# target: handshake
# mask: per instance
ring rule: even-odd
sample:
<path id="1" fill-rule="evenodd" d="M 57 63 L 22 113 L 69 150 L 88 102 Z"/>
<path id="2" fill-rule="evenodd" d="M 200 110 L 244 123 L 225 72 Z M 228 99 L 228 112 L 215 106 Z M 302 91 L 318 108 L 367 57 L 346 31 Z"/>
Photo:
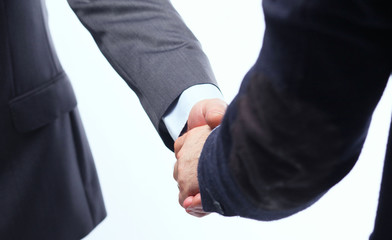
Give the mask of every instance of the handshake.
<path id="1" fill-rule="evenodd" d="M 197 173 L 199 158 L 205 142 L 211 131 L 221 123 L 227 107 L 227 104 L 223 101 L 219 99 L 210 99 L 201 101 L 194 105 L 189 115 L 187 125 L 187 132 L 181 136 L 176 140 L 174 145 L 175 155 L 177 160 L 174 167 L 173 176 L 177 182 L 179 190 L 179 204 L 185 209 L 187 213 L 197 217 L 202 217 L 209 214 L 203 211 L 200 192 L 199 193 L 198 173 Z"/>

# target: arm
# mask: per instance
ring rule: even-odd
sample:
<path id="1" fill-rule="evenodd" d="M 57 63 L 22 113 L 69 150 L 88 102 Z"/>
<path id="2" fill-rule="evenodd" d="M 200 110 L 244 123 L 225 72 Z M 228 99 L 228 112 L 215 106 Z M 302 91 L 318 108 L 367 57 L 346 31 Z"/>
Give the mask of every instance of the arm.
<path id="1" fill-rule="evenodd" d="M 354 6 L 348 1 L 274 1 L 264 0 L 266 28 L 262 51 L 258 60 L 244 80 L 239 94 L 230 105 L 221 126 L 215 130 L 208 136 L 201 153 L 197 171 L 199 188 L 204 211 L 215 212 L 228 216 L 239 216 L 261 220 L 273 220 L 289 216 L 311 205 L 348 173 L 356 162 L 366 136 L 372 113 L 382 93 L 391 70 L 392 63 L 387 51 L 390 38 L 385 27 L 387 15 L 385 7 L 377 7 L 361 1 Z M 185 154 L 188 149 L 181 149 Z"/>
<path id="2" fill-rule="evenodd" d="M 69 4 L 85 27 L 89 30 L 100 49 L 113 67 L 133 90 L 137 95 L 143 107 L 165 143 L 171 149 L 173 145 L 173 141 L 162 121 L 163 116 L 171 105 L 175 105 L 178 98 L 182 92 L 192 86 L 200 84 L 216 84 L 210 65 L 197 40 L 183 22 L 178 14 L 168 0 L 68 0 Z M 204 98 L 200 95 L 200 100 Z"/>

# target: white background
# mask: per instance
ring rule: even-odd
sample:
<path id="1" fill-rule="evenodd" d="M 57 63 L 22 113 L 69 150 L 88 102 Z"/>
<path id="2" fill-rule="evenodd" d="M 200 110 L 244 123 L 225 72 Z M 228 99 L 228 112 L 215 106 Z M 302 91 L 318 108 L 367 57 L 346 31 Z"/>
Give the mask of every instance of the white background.
<path id="1" fill-rule="evenodd" d="M 310 208 L 294 216 L 275 222 L 261 222 L 234 217 L 226 218 L 216 214 L 200 219 L 187 215 L 177 202 L 178 187 L 172 177 L 172 171 L 175 160 L 173 153 L 166 149 L 140 105 L 135 95 L 114 71 L 99 51 L 90 35 L 79 22 L 65 0 L 47 0 L 51 31 L 60 59 L 74 86 L 78 99 L 79 107 L 96 163 L 109 216 L 85 239 L 89 240 L 128 239 L 146 240 L 165 239 L 180 240 L 222 239 L 309 240 L 366 240 L 372 231 L 375 215 L 392 100 L 390 89 L 374 115 L 374 120 L 365 147 L 357 164 L 352 172 L 318 202 Z M 200 41 L 211 62 L 222 91 L 229 102 L 234 96 L 244 75 L 256 59 L 261 46 L 264 26 L 260 0 L 173 0 L 172 2 Z"/>

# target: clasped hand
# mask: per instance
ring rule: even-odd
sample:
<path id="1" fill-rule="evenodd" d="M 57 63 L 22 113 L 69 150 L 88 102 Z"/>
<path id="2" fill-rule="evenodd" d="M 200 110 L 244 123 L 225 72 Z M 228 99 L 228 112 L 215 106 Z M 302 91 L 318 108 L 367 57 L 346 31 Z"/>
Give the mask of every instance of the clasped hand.
<path id="1" fill-rule="evenodd" d="M 220 124 L 227 107 L 227 104 L 223 101 L 219 99 L 209 99 L 198 102 L 192 109 L 189 115 L 188 122 L 188 131 L 176 140 L 174 147 L 177 161 L 174 167 L 173 177 L 177 182 L 179 190 L 179 202 L 182 207 L 185 208 L 186 212 L 194 216 L 201 217 L 209 214 L 203 211 L 197 175 L 198 161 L 205 142 L 211 131 Z"/>

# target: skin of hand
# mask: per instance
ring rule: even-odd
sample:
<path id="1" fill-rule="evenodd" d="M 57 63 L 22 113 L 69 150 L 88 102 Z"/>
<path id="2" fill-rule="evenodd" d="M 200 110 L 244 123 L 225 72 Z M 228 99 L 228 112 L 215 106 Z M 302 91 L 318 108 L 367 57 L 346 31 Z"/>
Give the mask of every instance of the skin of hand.
<path id="1" fill-rule="evenodd" d="M 177 181 L 179 189 L 179 202 L 186 210 L 190 215 L 201 217 L 208 214 L 202 211 L 201 199 L 199 191 L 199 185 L 197 175 L 198 161 L 205 142 L 212 130 L 208 125 L 202 125 L 204 126 L 197 127 L 190 130 L 175 141 L 175 149 L 177 161 L 174 167 L 173 177 Z"/>
<path id="2" fill-rule="evenodd" d="M 207 125 L 212 129 L 218 126 L 221 122 L 226 111 L 227 107 L 227 103 L 220 99 L 207 99 L 197 102 L 192 108 L 189 115 L 187 125 L 188 123 L 188 131 L 196 127 Z"/>
<path id="3" fill-rule="evenodd" d="M 209 214 L 203 211 L 201 200 L 201 196 L 200 193 L 199 193 L 194 196 L 190 196 L 185 199 L 183 203 L 183 207 L 185 208 L 187 213 L 196 217 L 203 217 Z"/>
<path id="4" fill-rule="evenodd" d="M 200 126 L 207 125 L 212 129 L 218 126 L 221 122 L 226 111 L 227 107 L 227 103 L 220 99 L 207 99 L 201 101 L 194 105 L 189 115 L 188 122 L 188 131 Z M 202 206 L 200 193 L 197 192 L 195 196 L 188 196 L 182 203 L 180 199 L 180 203 L 186 210 L 186 212 L 194 216 L 202 217 L 208 214 L 202 210 Z M 184 143 L 181 141 L 186 138 L 182 138 L 181 140 L 176 141 L 175 148 L 175 152 L 178 160 L 179 153 Z M 174 171 L 174 177 L 177 181 L 178 162 L 177 161 Z M 197 179 L 197 162 L 196 165 L 196 174 L 196 181 Z M 198 186 L 197 189 L 198 192 Z"/>

